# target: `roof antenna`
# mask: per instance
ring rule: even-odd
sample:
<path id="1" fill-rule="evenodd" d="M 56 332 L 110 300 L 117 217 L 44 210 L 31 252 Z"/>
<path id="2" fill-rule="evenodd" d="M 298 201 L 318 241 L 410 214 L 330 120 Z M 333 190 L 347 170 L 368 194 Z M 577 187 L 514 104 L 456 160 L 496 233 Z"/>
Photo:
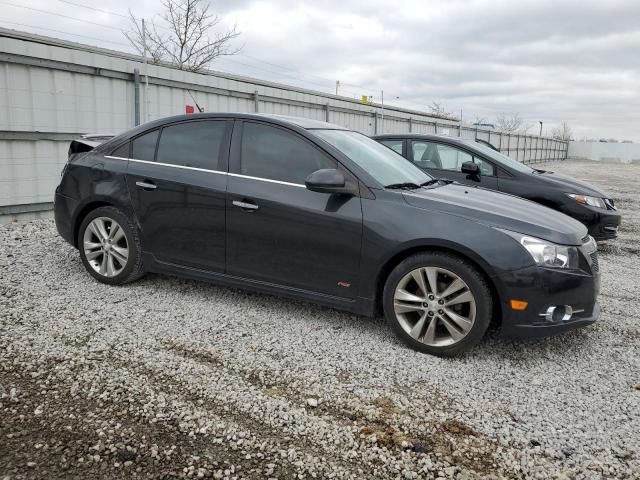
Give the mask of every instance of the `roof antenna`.
<path id="1" fill-rule="evenodd" d="M 194 96 L 191 91 L 192 90 L 187 90 L 192 99 L 195 104 L 197 108 L 199 113 L 203 113 L 204 112 L 204 108 L 200 107 L 197 102 Z"/>

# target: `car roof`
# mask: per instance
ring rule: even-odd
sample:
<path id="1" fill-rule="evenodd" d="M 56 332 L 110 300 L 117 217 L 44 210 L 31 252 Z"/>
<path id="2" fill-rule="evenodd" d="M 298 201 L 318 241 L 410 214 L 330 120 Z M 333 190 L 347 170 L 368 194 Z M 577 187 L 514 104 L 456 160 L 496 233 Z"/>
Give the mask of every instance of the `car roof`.
<path id="1" fill-rule="evenodd" d="M 319 129 L 350 130 L 342 126 L 317 120 L 292 116 L 274 114 L 260 113 L 251 114 L 243 113 L 209 112 L 203 113 L 186 114 L 166 117 L 149 122 L 140 126 L 145 129 L 185 120 L 208 119 L 249 119 L 262 120 L 267 119 L 279 124 L 296 126 L 305 129 Z"/>
<path id="2" fill-rule="evenodd" d="M 434 141 L 443 140 L 452 143 L 463 144 L 468 146 L 467 140 L 473 142 L 473 139 L 470 139 L 462 137 L 454 137 L 445 135 L 429 134 L 400 133 L 399 133 L 395 134 L 391 134 L 373 135 L 372 138 L 377 140 L 390 139 L 399 139 L 422 140 L 429 140 Z"/>

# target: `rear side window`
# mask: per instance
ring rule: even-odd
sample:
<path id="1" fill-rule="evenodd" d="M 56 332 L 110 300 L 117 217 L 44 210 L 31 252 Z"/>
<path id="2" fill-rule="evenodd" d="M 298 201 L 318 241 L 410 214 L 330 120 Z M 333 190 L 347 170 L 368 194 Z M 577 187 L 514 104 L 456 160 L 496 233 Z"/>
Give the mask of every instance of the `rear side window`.
<path id="1" fill-rule="evenodd" d="M 400 155 L 402 155 L 403 145 L 403 141 L 401 140 L 382 140 L 379 142 L 390 148 Z"/>
<path id="2" fill-rule="evenodd" d="M 298 184 L 303 184 L 308 175 L 317 170 L 336 168 L 336 162 L 318 148 L 299 137 L 282 129 L 262 124 L 247 122 L 243 128 L 240 169 L 240 173 L 249 176 Z"/>
<path id="3" fill-rule="evenodd" d="M 155 130 L 136 138 L 132 141 L 132 147 L 131 158 L 139 160 L 154 161 L 155 149 L 159 131 Z"/>
<path id="4" fill-rule="evenodd" d="M 226 121 L 197 121 L 171 125 L 163 128 L 158 147 L 157 162 L 167 164 L 212 170 L 217 169 L 219 156 L 225 139 Z"/>
<path id="5" fill-rule="evenodd" d="M 126 142 L 126 143 L 120 146 L 114 150 L 111 154 L 113 156 L 123 158 L 129 158 L 130 152 L 130 142 Z"/>

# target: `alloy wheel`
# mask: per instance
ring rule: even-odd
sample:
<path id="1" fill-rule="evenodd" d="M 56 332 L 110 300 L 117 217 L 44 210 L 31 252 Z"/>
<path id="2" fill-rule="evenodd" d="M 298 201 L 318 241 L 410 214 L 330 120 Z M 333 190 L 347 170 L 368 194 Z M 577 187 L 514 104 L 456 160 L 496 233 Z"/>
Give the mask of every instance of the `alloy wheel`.
<path id="1" fill-rule="evenodd" d="M 88 224 L 85 230 L 83 238 L 83 247 L 85 256 L 88 262 L 97 273 L 106 277 L 115 277 L 124 269 L 127 263 L 129 255 L 129 250 L 126 236 L 122 227 L 113 219 L 106 217 L 97 217 Z"/>
<path id="2" fill-rule="evenodd" d="M 476 301 L 467 284 L 456 274 L 448 270 L 438 267 L 423 267 L 412 270 L 399 281 L 394 293 L 394 312 L 401 326 L 413 339 L 430 346 L 440 347 L 454 344 L 462 340 L 472 329 L 476 315 Z"/>

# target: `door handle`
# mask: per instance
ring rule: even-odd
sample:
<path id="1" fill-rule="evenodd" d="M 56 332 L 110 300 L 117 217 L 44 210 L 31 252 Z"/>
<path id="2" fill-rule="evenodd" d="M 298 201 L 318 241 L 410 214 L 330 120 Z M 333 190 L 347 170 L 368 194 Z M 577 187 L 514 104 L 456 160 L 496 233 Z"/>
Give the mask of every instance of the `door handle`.
<path id="1" fill-rule="evenodd" d="M 146 190 L 153 190 L 157 188 L 157 185 L 152 182 L 148 180 L 144 180 L 146 181 L 139 181 L 135 182 L 136 186 L 140 187 Z"/>
<path id="2" fill-rule="evenodd" d="M 252 211 L 259 209 L 259 206 L 253 203 L 248 202 L 244 201 L 239 201 L 235 200 L 231 203 L 235 206 L 242 208 L 243 210 Z"/>

